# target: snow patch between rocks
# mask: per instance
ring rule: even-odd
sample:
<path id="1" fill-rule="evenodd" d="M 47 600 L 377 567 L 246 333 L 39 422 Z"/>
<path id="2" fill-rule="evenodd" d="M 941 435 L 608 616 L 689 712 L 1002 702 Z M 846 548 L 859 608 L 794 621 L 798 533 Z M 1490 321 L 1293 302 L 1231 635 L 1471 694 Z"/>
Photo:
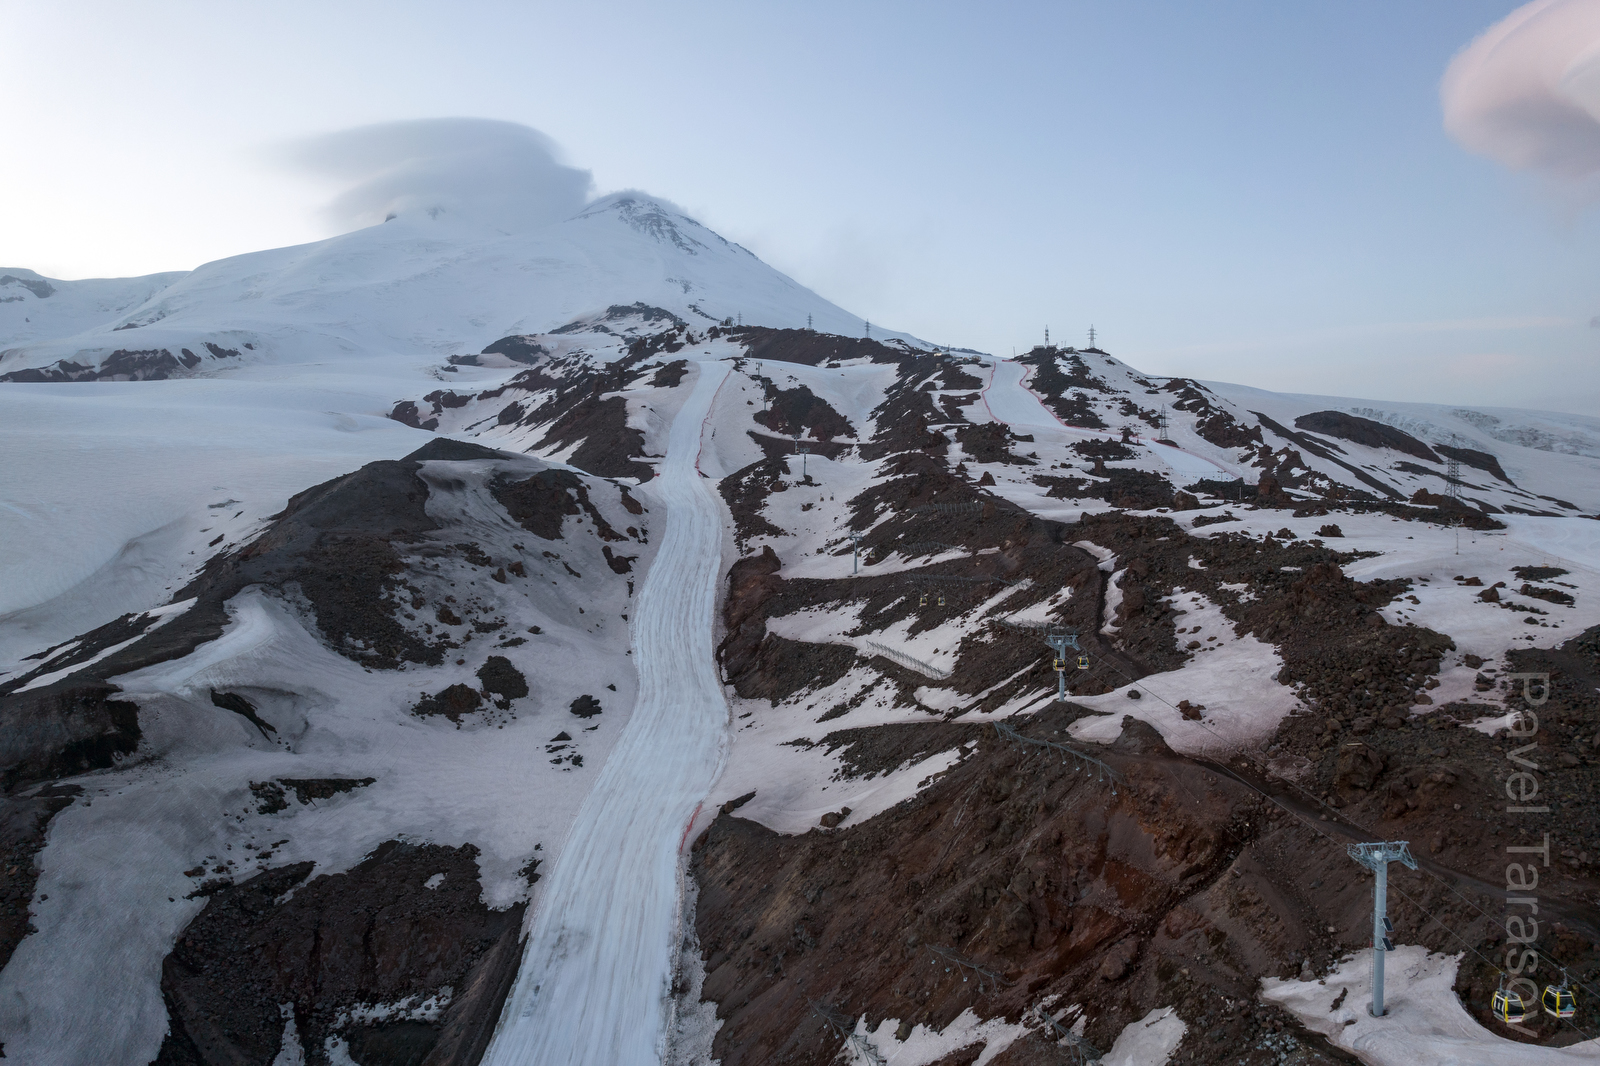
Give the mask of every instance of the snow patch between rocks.
<path id="1" fill-rule="evenodd" d="M 1591 1040 L 1559 1049 L 1513 1042 L 1486 1029 L 1467 1013 L 1453 989 L 1461 955 L 1434 954 L 1417 945 L 1402 945 L 1389 954 L 1386 967 L 1385 1018 L 1371 1017 L 1371 955 L 1363 951 L 1347 957 L 1325 978 L 1315 981 L 1264 979 L 1260 997 L 1289 1011 L 1308 1027 L 1373 1066 L 1541 1066 L 1596 1061 L 1600 1053 L 1600 1040 Z"/>
<path id="2" fill-rule="evenodd" d="M 1165 1066 L 1187 1032 L 1187 1026 L 1171 1006 L 1153 1010 L 1142 1019 L 1125 1026 L 1108 1052 L 1101 1059 L 1102 1066 Z"/>

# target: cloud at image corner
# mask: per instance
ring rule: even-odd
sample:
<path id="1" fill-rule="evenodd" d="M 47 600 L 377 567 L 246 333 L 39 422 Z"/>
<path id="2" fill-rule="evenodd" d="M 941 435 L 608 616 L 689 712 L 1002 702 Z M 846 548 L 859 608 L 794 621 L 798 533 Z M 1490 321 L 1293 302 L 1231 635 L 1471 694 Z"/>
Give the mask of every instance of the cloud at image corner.
<path id="1" fill-rule="evenodd" d="M 358 127 L 290 141 L 271 152 L 279 163 L 303 174 L 345 186 L 320 212 L 322 222 L 341 232 L 381 223 L 388 217 L 423 212 L 460 221 L 516 228 L 541 225 L 571 217 L 590 203 L 594 182 L 590 171 L 568 166 L 555 142 L 540 131 L 519 123 L 481 118 L 436 118 L 388 122 Z"/>
<path id="2" fill-rule="evenodd" d="M 1600 177 L 1600 0 L 1539 0 L 1522 6 L 1484 32 L 1454 57 L 1440 82 L 1444 129 L 1465 148 L 1515 170 L 1535 172 L 1565 182 L 1583 182 Z"/>

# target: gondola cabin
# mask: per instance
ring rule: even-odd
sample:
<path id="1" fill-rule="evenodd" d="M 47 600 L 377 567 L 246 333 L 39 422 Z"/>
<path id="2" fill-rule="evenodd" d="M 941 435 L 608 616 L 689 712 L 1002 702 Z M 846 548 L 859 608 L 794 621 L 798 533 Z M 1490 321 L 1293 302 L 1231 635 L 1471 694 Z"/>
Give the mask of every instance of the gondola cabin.
<path id="1" fill-rule="evenodd" d="M 1525 1006 L 1521 997 L 1518 993 L 1502 988 L 1495 992 L 1492 999 L 1491 1010 L 1495 1017 L 1506 1023 L 1521 1023 L 1526 1017 Z"/>
<path id="2" fill-rule="evenodd" d="M 1564 986 L 1547 985 L 1544 989 L 1541 998 L 1541 1002 L 1544 1012 L 1558 1019 L 1572 1018 L 1576 1012 L 1576 1003 L 1574 993 Z"/>

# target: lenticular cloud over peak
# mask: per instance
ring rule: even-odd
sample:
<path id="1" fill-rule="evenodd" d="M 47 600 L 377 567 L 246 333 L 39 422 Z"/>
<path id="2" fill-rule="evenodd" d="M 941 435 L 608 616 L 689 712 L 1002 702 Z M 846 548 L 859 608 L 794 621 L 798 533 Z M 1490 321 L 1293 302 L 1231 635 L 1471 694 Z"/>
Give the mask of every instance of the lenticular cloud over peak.
<path id="1" fill-rule="evenodd" d="M 374 124 L 293 142 L 286 151 L 288 162 L 313 174 L 354 183 L 323 209 L 328 220 L 346 230 L 379 223 L 391 216 L 423 212 L 504 226 L 537 225 L 565 218 L 583 209 L 592 187 L 591 172 L 564 165 L 554 142 L 539 131 L 517 123 L 475 118 L 440 118 Z"/>
<path id="2" fill-rule="evenodd" d="M 1600 175 L 1600 0 L 1537 0 L 1518 9 L 1484 33 L 1454 57 L 1440 86 L 1445 128 L 1464 147 L 1515 169 L 1538 171 L 1560 179 L 1577 180 Z"/>

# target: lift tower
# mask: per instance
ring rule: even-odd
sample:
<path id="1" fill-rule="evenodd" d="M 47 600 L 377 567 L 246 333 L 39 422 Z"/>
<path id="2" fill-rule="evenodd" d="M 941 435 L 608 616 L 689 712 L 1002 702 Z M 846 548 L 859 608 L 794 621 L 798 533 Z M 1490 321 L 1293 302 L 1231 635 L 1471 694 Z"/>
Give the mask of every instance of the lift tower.
<path id="1" fill-rule="evenodd" d="M 1045 642 L 1055 651 L 1054 667 L 1058 680 L 1058 700 L 1065 702 L 1066 696 L 1065 680 L 1066 668 L 1065 650 L 1069 647 L 1075 650 L 1081 651 L 1076 632 L 1064 632 L 1062 633 L 1050 633 L 1045 636 Z"/>
<path id="2" fill-rule="evenodd" d="M 1398 861 L 1415 871 L 1417 862 L 1410 852 L 1406 841 L 1349 844 L 1347 848 L 1350 857 L 1371 869 L 1375 873 L 1374 895 L 1372 1016 L 1380 1017 L 1384 1016 L 1384 955 L 1395 946 L 1388 935 L 1394 927 L 1386 915 L 1387 868 L 1390 862 Z"/>

